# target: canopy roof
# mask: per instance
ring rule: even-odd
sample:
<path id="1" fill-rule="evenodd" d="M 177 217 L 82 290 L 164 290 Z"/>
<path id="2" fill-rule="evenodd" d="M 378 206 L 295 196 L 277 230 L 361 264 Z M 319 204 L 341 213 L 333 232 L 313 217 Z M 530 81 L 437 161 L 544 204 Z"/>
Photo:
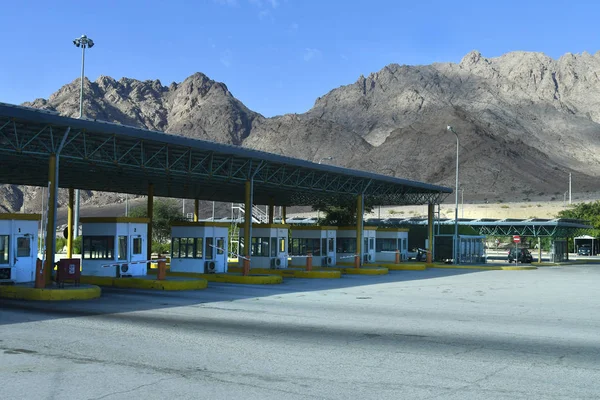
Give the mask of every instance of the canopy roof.
<path id="1" fill-rule="evenodd" d="M 269 204 L 273 200 L 276 205 L 311 205 L 320 202 L 334 204 L 362 193 L 375 205 L 399 205 L 441 203 L 453 190 L 449 188 L 362 171 L 326 165 L 264 152 L 112 123 L 86 119 L 75 119 L 61 116 L 54 112 L 0 103 L 0 183 L 48 186 L 48 162 L 51 154 L 59 154 L 59 186 L 91 190 L 146 195 L 151 182 L 156 196 L 233 202 L 243 202 L 245 193 L 244 182 L 253 179 L 255 204 Z"/>

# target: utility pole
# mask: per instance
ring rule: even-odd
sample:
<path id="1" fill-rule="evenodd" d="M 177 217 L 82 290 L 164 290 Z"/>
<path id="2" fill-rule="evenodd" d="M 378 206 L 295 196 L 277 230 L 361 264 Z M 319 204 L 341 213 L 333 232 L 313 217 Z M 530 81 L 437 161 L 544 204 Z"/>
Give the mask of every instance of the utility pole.
<path id="1" fill-rule="evenodd" d="M 571 187 L 572 181 L 572 175 L 573 174 L 569 173 L 569 205 L 573 204 L 572 203 L 572 190 L 571 192 L 572 185 Z"/>
<path id="2" fill-rule="evenodd" d="M 85 63 L 85 48 L 91 49 L 94 45 L 93 40 L 85 35 L 82 36 L 73 40 L 73 44 L 77 47 L 82 49 L 81 71 L 80 86 L 80 102 L 79 119 L 83 118 L 83 105 L 84 83 L 84 79 L 85 75 L 84 71 Z M 80 202 L 80 193 L 79 189 L 75 189 L 74 195 L 75 199 L 73 231 L 73 239 L 77 238 L 79 233 L 79 224 Z"/>

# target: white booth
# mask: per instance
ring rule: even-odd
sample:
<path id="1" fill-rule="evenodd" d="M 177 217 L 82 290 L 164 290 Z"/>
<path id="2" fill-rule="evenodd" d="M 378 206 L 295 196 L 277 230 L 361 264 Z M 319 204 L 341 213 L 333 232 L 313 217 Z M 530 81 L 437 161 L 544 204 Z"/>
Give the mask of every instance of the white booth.
<path id="1" fill-rule="evenodd" d="M 38 232 L 40 219 L 40 215 L 34 214 L 0 214 L 0 282 L 26 283 L 34 281 L 37 256 L 38 238 Z"/>
<path id="2" fill-rule="evenodd" d="M 291 264 L 293 266 L 302 267 L 306 266 L 306 258 L 308 252 L 312 253 L 312 266 L 332 266 L 336 265 L 336 239 L 337 227 L 327 226 L 293 226 L 291 229 L 291 242 L 290 246 Z"/>
<path id="3" fill-rule="evenodd" d="M 378 228 L 376 232 L 376 248 L 375 259 L 379 262 L 395 263 L 396 250 L 400 250 L 400 256 L 401 260 L 408 260 L 408 228 Z"/>
<path id="4" fill-rule="evenodd" d="M 143 276 L 147 275 L 147 264 L 141 261 L 148 260 L 147 248 L 148 218 L 107 217 L 109 218 L 97 217 L 95 218 L 81 218 L 82 232 L 82 275 L 95 276 L 118 277 Z"/>
<path id="5" fill-rule="evenodd" d="M 229 224 L 225 223 L 205 222 L 178 222 L 172 224 L 171 231 L 171 263 L 170 268 L 172 272 L 215 273 L 227 273 L 228 245 Z"/>
<path id="6" fill-rule="evenodd" d="M 356 252 L 356 227 L 352 226 L 348 226 L 344 227 L 338 227 L 336 242 L 337 262 L 353 263 Z M 375 261 L 375 251 L 376 227 L 365 226 L 363 228 L 362 263 L 369 263 Z"/>
<path id="7" fill-rule="evenodd" d="M 251 253 L 251 257 L 250 262 L 251 268 L 288 268 L 288 235 L 289 225 L 283 224 L 252 224 Z M 240 225 L 239 234 L 241 244 L 245 235 L 243 225 Z M 243 260 L 239 259 L 240 266 Z"/>

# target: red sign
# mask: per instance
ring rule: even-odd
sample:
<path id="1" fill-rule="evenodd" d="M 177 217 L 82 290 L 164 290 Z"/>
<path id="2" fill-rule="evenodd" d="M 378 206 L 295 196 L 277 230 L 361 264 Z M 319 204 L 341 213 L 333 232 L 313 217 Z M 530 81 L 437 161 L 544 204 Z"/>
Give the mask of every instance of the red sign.
<path id="1" fill-rule="evenodd" d="M 520 243 L 521 239 L 520 241 L 520 236 L 516 235 L 514 235 L 513 238 L 513 242 L 516 243 Z"/>

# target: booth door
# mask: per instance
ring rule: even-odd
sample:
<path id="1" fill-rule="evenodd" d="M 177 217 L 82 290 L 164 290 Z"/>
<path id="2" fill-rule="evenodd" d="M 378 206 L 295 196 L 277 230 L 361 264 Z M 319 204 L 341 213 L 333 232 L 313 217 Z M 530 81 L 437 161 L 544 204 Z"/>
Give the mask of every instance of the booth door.
<path id="1" fill-rule="evenodd" d="M 16 282 L 30 282 L 34 280 L 34 275 L 36 258 L 33 254 L 33 241 L 31 236 L 15 235 L 13 240 L 14 246 L 15 277 Z"/>
<path id="2" fill-rule="evenodd" d="M 227 272 L 227 263 L 228 255 L 226 249 L 226 243 L 224 237 L 217 237 L 216 240 L 216 249 L 215 247 L 216 253 L 215 259 L 216 265 L 216 270 L 219 272 Z"/>
<path id="3" fill-rule="evenodd" d="M 142 235 L 134 235 L 130 236 L 130 240 L 129 247 L 130 251 L 129 258 L 129 262 L 139 261 L 143 261 L 150 258 L 146 257 L 144 253 L 144 241 Z"/>

